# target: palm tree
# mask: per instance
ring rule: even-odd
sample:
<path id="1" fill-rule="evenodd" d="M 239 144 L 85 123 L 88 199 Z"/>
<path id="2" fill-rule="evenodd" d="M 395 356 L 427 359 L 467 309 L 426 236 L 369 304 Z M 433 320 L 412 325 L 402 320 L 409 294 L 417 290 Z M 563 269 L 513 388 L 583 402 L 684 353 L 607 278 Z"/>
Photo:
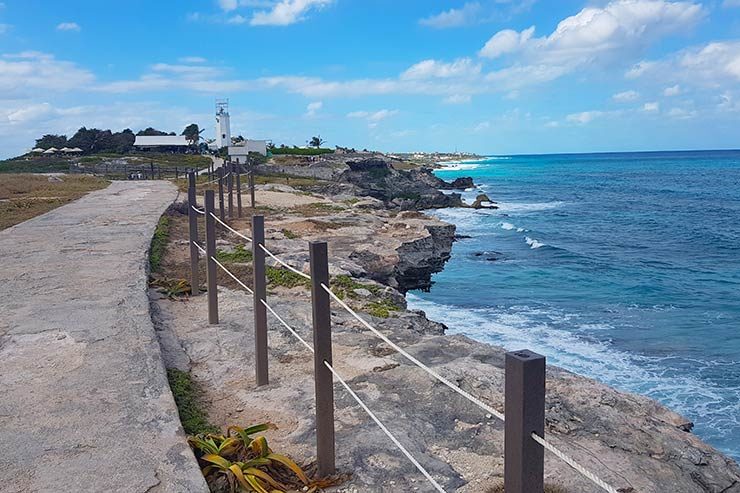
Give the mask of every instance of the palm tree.
<path id="1" fill-rule="evenodd" d="M 320 148 L 323 143 L 324 145 L 325 141 L 320 136 L 316 136 L 312 137 L 309 143 L 309 146 L 317 148 Z"/>

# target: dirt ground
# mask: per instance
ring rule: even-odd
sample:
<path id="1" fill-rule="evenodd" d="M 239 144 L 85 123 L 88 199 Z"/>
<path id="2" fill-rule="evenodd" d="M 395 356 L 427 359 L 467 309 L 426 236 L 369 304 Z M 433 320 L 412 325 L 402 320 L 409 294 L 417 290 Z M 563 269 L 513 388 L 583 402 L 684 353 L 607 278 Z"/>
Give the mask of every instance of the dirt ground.
<path id="1" fill-rule="evenodd" d="M 0 231 L 44 213 L 77 199 L 89 192 L 107 187 L 110 182 L 96 177 L 84 175 L 60 175 L 1 174 L 0 179 Z"/>

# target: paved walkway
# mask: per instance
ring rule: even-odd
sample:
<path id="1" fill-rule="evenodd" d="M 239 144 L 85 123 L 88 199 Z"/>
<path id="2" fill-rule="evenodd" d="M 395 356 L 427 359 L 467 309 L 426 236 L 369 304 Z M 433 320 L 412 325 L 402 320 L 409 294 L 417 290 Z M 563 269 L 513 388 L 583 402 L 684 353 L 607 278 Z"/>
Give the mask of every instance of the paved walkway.
<path id="1" fill-rule="evenodd" d="M 158 218 L 177 195 L 175 188 L 167 182 L 152 181 L 144 182 L 116 182 L 77 201 L 0 232 L 0 449 L 0 492 L 203 492 L 208 491 L 182 432 L 167 381 L 155 332 L 150 319 L 147 294 L 146 252 Z"/>

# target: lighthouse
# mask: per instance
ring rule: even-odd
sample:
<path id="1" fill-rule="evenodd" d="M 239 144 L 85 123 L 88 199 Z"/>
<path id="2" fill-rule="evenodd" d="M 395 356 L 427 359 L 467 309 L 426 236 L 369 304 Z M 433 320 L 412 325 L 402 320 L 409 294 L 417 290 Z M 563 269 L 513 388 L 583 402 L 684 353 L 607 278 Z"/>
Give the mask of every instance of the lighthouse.
<path id="1" fill-rule="evenodd" d="M 220 149 L 231 145 L 231 141 L 230 120 L 228 99 L 216 100 L 216 147 Z"/>

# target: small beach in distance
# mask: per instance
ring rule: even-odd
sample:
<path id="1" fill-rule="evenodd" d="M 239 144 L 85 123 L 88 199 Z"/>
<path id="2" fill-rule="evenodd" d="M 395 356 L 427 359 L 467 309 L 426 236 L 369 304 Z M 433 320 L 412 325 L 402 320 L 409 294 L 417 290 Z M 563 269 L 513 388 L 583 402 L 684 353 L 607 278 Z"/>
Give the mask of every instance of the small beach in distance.
<path id="1" fill-rule="evenodd" d="M 447 324 L 451 331 L 512 350 L 527 347 L 546 355 L 551 363 L 622 389 L 652 397 L 695 422 L 695 434 L 736 459 L 740 458 L 740 308 L 736 303 L 740 279 L 740 151 L 699 151 L 517 156 L 503 156 L 446 164 L 435 174 L 448 181 L 460 176 L 472 176 L 477 186 L 463 193 L 467 203 L 483 192 L 499 205 L 497 210 L 439 209 L 432 214 L 457 226 L 458 239 L 444 271 L 434 276 L 431 291 L 409 293 L 409 307 L 423 309 L 430 318 Z"/>

